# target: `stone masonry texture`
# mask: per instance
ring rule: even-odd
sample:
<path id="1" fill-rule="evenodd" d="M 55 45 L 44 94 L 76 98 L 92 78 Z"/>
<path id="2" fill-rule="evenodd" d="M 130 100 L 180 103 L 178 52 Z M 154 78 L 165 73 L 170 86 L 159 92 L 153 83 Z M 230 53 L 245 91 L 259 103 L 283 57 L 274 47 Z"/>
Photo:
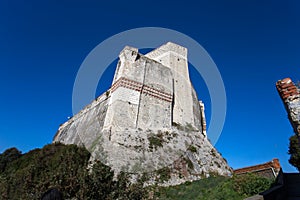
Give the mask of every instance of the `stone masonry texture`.
<path id="1" fill-rule="evenodd" d="M 197 94 L 192 85 L 189 77 L 187 55 L 187 48 L 169 42 L 145 55 L 140 54 L 136 48 L 126 46 L 120 53 L 119 58 L 111 88 L 92 102 L 66 122 L 60 126 L 52 142 L 61 142 L 67 144 L 84 145 L 92 154 L 91 160 L 98 160 L 110 166 L 117 174 L 121 171 L 130 172 L 133 180 L 145 173 L 151 174 L 145 184 L 174 185 L 207 177 L 212 174 L 216 174 L 228 176 L 232 174 L 232 170 L 222 156 L 210 143 L 206 135 L 206 123 L 203 102 L 198 100 Z M 161 170 L 168 174 L 168 179 L 161 181 Z"/>

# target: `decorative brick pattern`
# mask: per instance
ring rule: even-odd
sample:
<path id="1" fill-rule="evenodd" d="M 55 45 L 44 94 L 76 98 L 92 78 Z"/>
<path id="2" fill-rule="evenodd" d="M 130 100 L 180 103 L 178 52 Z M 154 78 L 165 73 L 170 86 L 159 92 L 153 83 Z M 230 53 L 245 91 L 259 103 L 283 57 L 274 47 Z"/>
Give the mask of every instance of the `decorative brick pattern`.
<path id="1" fill-rule="evenodd" d="M 111 90 L 112 94 L 117 88 L 121 87 L 124 87 L 129 89 L 141 92 L 143 84 L 136 81 L 131 80 L 123 77 L 120 78 L 112 85 Z"/>
<path id="2" fill-rule="evenodd" d="M 117 88 L 122 87 L 137 91 L 142 93 L 143 94 L 147 94 L 153 97 L 164 101 L 171 102 L 172 102 L 173 98 L 172 94 L 166 93 L 152 87 L 145 85 L 142 84 L 142 83 L 135 81 L 122 77 L 116 81 L 112 86 L 111 89 L 112 94 Z"/>
<path id="3" fill-rule="evenodd" d="M 283 101 L 292 100 L 299 97 L 300 96 L 299 91 L 295 84 L 294 84 L 290 78 L 285 78 L 285 79 L 277 81 L 276 86 L 277 89 Z"/>

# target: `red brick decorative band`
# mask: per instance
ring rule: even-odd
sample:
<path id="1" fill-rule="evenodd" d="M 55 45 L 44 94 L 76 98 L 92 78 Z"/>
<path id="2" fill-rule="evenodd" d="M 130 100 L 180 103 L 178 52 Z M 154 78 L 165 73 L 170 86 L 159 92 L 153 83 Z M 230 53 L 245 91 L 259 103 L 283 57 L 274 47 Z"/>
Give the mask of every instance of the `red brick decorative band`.
<path id="1" fill-rule="evenodd" d="M 159 99 L 162 100 L 169 102 L 172 102 L 173 97 L 172 96 L 172 95 L 161 91 L 153 88 L 146 85 L 144 85 L 142 92 L 143 94 L 147 94 Z"/>
<path id="2" fill-rule="evenodd" d="M 114 92 L 117 88 L 122 87 L 123 87 L 133 90 L 140 92 L 141 92 L 143 84 L 136 81 L 131 80 L 123 77 L 120 78 L 113 84 L 111 88 L 111 92 Z"/>
<path id="3" fill-rule="evenodd" d="M 173 98 L 172 94 L 166 93 L 152 87 L 145 85 L 142 84 L 142 83 L 135 81 L 122 77 L 121 77 L 113 84 L 111 88 L 111 92 L 113 93 L 117 88 L 122 87 L 140 92 L 143 94 L 147 94 L 158 99 L 169 102 L 172 102 Z"/>
<path id="4" fill-rule="evenodd" d="M 285 78 L 285 79 L 277 81 L 276 86 L 278 91 L 280 95 L 283 100 L 287 100 L 289 98 L 293 98 L 289 100 L 291 100 L 297 97 L 298 97 L 299 93 L 298 89 L 295 85 L 291 80 L 290 78 Z"/>

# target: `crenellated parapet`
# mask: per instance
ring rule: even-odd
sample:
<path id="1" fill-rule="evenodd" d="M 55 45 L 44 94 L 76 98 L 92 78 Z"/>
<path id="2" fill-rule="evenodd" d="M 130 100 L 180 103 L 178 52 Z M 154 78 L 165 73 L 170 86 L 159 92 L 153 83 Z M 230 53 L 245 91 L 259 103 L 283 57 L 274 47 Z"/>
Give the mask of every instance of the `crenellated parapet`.
<path id="1" fill-rule="evenodd" d="M 145 56 L 149 58 L 154 60 L 159 61 L 159 59 L 165 56 L 165 54 L 173 53 L 178 55 L 180 57 L 184 59 L 187 59 L 187 48 L 184 47 L 173 43 L 171 42 L 169 42 L 152 51 L 146 54 Z"/>

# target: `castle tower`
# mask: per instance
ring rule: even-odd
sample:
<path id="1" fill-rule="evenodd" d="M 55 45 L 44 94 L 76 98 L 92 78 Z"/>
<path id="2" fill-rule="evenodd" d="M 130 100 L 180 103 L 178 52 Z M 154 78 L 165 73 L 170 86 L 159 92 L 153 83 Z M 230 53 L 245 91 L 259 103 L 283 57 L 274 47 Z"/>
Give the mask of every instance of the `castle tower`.
<path id="1" fill-rule="evenodd" d="M 174 98 L 173 119 L 173 123 L 184 125 L 189 124 L 194 125 L 194 120 L 192 92 L 192 88 L 189 76 L 187 56 L 187 50 L 186 48 L 170 42 L 168 42 L 160 47 L 145 55 L 147 57 L 163 64 L 171 69 L 173 75 L 174 85 Z"/>
<path id="2" fill-rule="evenodd" d="M 199 111 L 201 107 L 198 102 L 196 94 L 191 84 L 189 76 L 187 56 L 187 49 L 174 43 L 169 42 L 145 55 L 139 54 L 136 48 L 126 46 L 121 52 L 119 56 L 119 60 L 111 89 L 111 97 L 109 101 L 109 106 L 105 120 L 104 129 L 111 129 L 112 126 L 117 130 L 122 130 L 126 128 L 155 129 L 160 128 L 168 128 L 175 124 L 184 126 L 189 124 L 201 131 L 201 114 Z"/>
<path id="3" fill-rule="evenodd" d="M 161 128 L 170 128 L 172 120 L 173 87 L 173 79 L 171 69 L 138 53 L 138 49 L 126 46 L 119 55 L 119 62 L 115 74 L 111 90 L 111 97 L 109 101 L 109 105 L 104 125 L 104 129 L 111 129 L 113 126 L 116 131 L 126 128 L 154 129 Z"/>
<path id="4" fill-rule="evenodd" d="M 111 88 L 101 95 L 66 122 L 62 124 L 54 137 L 53 142 L 61 142 L 65 144 L 73 144 L 84 145 L 92 154 L 91 160 L 98 160 L 112 167 L 115 172 L 121 171 L 142 174 L 146 172 L 154 172 L 159 169 L 166 168 L 170 169 L 170 179 L 167 185 L 179 184 L 187 180 L 191 181 L 199 179 L 211 173 L 216 173 L 222 175 L 227 175 L 231 173 L 231 169 L 222 157 L 209 142 L 206 136 L 206 124 L 203 103 L 198 100 L 196 92 L 193 88 L 189 78 L 187 56 L 187 48 L 169 42 L 145 55 L 140 54 L 136 48 L 126 46 L 121 52 Z"/>

